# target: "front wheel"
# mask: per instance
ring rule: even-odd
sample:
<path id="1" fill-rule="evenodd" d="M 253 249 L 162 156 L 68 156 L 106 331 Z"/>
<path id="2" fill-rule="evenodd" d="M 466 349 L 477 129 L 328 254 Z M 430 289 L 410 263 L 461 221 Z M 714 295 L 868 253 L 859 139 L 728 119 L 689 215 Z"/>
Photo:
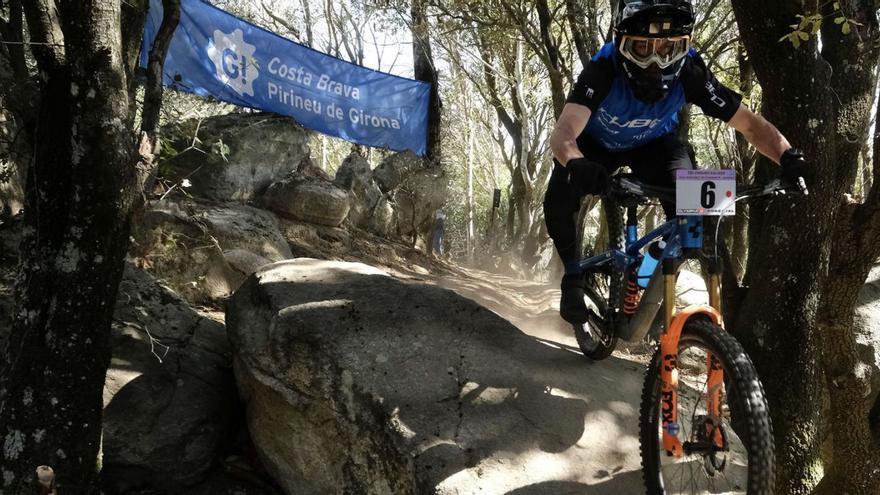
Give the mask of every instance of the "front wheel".
<path id="1" fill-rule="evenodd" d="M 737 341 L 720 327 L 703 319 L 693 319 L 685 324 L 678 346 L 678 437 L 684 446 L 682 457 L 669 456 L 663 449 L 660 362 L 660 350 L 656 352 L 648 371 L 642 395 L 640 410 L 640 434 L 643 474 L 648 495 L 677 494 L 715 494 L 772 495 L 774 487 L 774 447 L 769 413 L 762 386 L 751 361 Z M 708 363 L 720 364 L 724 378 L 721 384 L 719 415 L 708 411 L 707 398 L 710 394 Z"/>

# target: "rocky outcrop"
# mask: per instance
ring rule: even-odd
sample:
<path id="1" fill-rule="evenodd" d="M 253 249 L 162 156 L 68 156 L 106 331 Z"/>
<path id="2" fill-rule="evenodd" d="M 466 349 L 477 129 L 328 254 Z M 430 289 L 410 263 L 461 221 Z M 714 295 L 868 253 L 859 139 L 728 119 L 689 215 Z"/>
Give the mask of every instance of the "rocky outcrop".
<path id="1" fill-rule="evenodd" d="M 233 113 L 204 119 L 187 121 L 164 130 L 163 135 L 170 137 L 169 144 L 177 154 L 164 162 L 160 172 L 164 179 L 177 183 L 185 178 L 192 184 L 187 191 L 193 195 L 214 200 L 243 202 L 255 199 L 272 183 L 282 178 L 295 169 L 309 156 L 308 144 L 311 133 L 288 118 L 266 113 Z"/>
<path id="2" fill-rule="evenodd" d="M 277 182 L 270 185 L 262 200 L 266 208 L 285 218 L 320 225 L 335 227 L 341 225 L 348 215 L 351 205 L 348 193 L 328 181 L 294 173 Z"/>
<path id="3" fill-rule="evenodd" d="M 399 236 L 406 238 L 417 235 L 422 237 L 426 243 L 430 240 L 430 233 L 433 228 L 436 210 L 445 204 L 447 192 L 447 178 L 440 169 L 421 169 L 414 171 L 405 178 L 393 193 L 393 200 L 395 204 L 395 225 Z"/>
<path id="4" fill-rule="evenodd" d="M 340 257 L 351 251 L 353 242 L 352 237 L 348 230 L 341 228 L 323 226 L 306 223 L 295 222 L 282 219 L 280 223 L 281 230 L 288 242 L 294 257 L 307 257 L 323 259 L 332 259 Z"/>
<path id="5" fill-rule="evenodd" d="M 383 193 L 390 198 L 390 205 L 380 205 L 383 209 L 382 215 L 389 215 L 393 210 L 393 219 L 389 221 L 386 216 L 380 216 L 381 220 L 377 219 L 373 231 L 381 234 L 383 229 L 394 230 L 397 235 L 406 239 L 421 238 L 424 243 L 429 242 L 435 211 L 446 203 L 448 179 L 439 167 L 426 167 L 425 160 L 408 151 L 389 155 L 373 172 L 373 179 Z M 394 206 L 390 210 L 386 206 Z"/>
<path id="6" fill-rule="evenodd" d="M 278 220 L 270 212 L 234 203 L 220 204 L 205 204 L 190 200 L 164 200 L 150 206 L 135 228 L 131 256 L 190 302 L 208 303 L 228 297 L 247 277 L 263 264 L 293 257 L 287 242 L 279 230 Z"/>
<path id="7" fill-rule="evenodd" d="M 230 300 L 226 318 L 234 351 L 235 372 L 251 435 L 263 463 L 288 494 L 313 493 L 434 493 L 445 494 L 474 493 L 481 485 L 499 493 L 531 484 L 536 475 L 520 468 L 523 453 L 566 452 L 583 436 L 587 407 L 583 400 L 567 397 L 579 389 L 582 378 L 573 373 L 570 381 L 533 375 L 534 370 L 555 369 L 563 363 L 582 369 L 582 357 L 538 343 L 490 311 L 445 289 L 398 281 L 373 268 L 361 264 L 299 259 L 267 266 L 246 281 Z M 613 389 L 636 394 L 638 384 L 620 384 Z M 559 386 L 559 396 L 547 392 Z M 584 467 L 573 459 L 579 474 Z"/>
<path id="8" fill-rule="evenodd" d="M 424 160 L 410 151 L 395 153 L 390 155 L 379 164 L 373 172 L 373 177 L 377 184 L 383 192 L 388 193 L 396 189 L 406 177 L 416 170 L 424 168 Z"/>
<path id="9" fill-rule="evenodd" d="M 343 189 L 349 191 L 351 198 L 351 208 L 348 218 L 348 223 L 362 229 L 386 236 L 393 232 L 393 208 L 390 202 L 373 179 L 369 163 L 360 154 L 352 153 L 343 162 L 335 176 L 334 183 Z"/>
<path id="10" fill-rule="evenodd" d="M 113 356 L 104 387 L 103 479 L 111 494 L 146 488 L 182 493 L 182 487 L 201 481 L 215 463 L 229 437 L 237 401 L 231 366 L 231 355 L 224 325 L 197 313 L 184 301 L 143 271 L 127 266 L 120 288 L 112 332 Z"/>

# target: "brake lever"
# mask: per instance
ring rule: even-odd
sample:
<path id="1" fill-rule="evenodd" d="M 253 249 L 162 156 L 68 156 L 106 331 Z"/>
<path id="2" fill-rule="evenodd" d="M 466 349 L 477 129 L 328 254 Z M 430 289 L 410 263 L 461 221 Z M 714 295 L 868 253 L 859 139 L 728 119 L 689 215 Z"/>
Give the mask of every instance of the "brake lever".
<path id="1" fill-rule="evenodd" d="M 797 181 L 796 183 L 801 193 L 806 196 L 810 194 L 808 190 L 805 181 L 803 177 L 798 177 Z"/>

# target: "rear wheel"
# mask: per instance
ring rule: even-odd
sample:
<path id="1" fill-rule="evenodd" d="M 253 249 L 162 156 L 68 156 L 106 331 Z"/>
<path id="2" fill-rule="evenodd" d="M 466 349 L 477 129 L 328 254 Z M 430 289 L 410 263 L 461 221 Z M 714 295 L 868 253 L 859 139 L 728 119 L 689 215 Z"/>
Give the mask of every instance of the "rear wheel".
<path id="1" fill-rule="evenodd" d="M 656 353 L 648 371 L 642 395 L 640 410 L 640 438 L 644 481 L 649 495 L 674 494 L 715 494 L 772 495 L 774 486 L 774 459 L 772 431 L 764 392 L 753 365 L 739 343 L 721 328 L 703 319 L 693 319 L 686 323 L 680 338 L 677 365 L 679 379 L 678 392 L 678 418 L 679 438 L 684 445 L 684 454 L 678 458 L 666 455 L 662 442 L 660 352 Z M 710 354 L 716 358 L 724 373 L 721 395 L 720 417 L 709 413 L 706 404 L 709 393 L 707 359 Z"/>
<path id="2" fill-rule="evenodd" d="M 580 349 L 585 356 L 593 360 L 600 360 L 609 357 L 616 346 L 618 340 L 616 326 L 623 295 L 624 274 L 612 263 L 597 271 L 585 274 L 585 302 L 591 313 L 586 324 L 573 324 L 574 334 Z M 623 212 L 615 201 L 603 198 L 602 205 L 605 216 L 609 241 L 608 250 L 619 250 L 625 247 Z"/>

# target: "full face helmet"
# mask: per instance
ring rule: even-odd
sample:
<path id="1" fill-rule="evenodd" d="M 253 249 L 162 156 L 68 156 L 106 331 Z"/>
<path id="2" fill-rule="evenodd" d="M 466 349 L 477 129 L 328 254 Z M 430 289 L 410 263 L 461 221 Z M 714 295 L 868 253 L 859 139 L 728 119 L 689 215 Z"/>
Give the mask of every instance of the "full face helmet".
<path id="1" fill-rule="evenodd" d="M 690 0 L 620 0 L 614 15 L 615 44 L 620 56 L 619 63 L 637 98 L 648 103 L 654 103 L 662 99 L 667 95 L 672 84 L 679 75 L 683 66 L 689 49 L 694 23 L 694 13 Z"/>

